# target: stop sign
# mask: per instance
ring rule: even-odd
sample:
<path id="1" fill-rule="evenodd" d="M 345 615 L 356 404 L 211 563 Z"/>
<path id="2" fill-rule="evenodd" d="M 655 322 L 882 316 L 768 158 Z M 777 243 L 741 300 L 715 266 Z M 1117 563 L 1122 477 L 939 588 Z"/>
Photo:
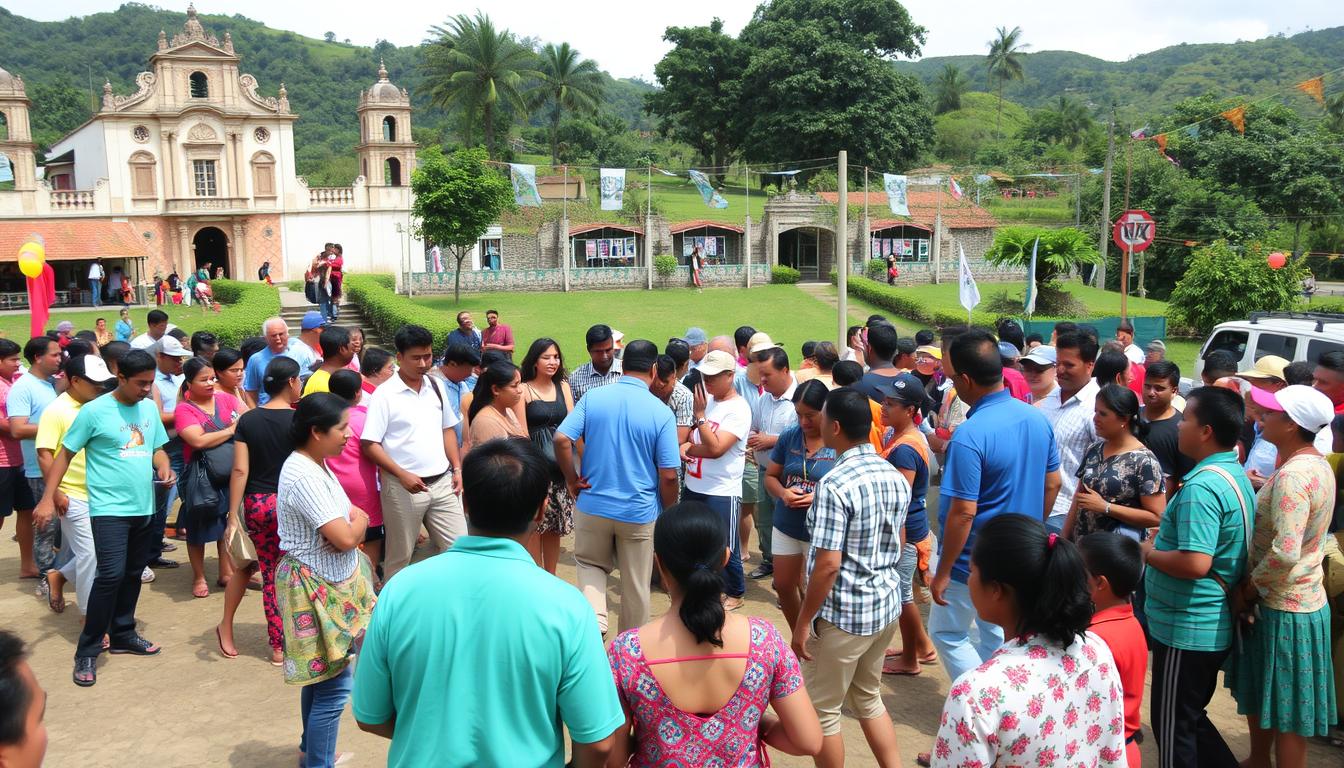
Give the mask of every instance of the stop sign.
<path id="1" fill-rule="evenodd" d="M 1152 243 L 1155 235 L 1155 220 L 1144 210 L 1128 210 L 1121 215 L 1114 224 L 1113 233 L 1113 240 L 1120 249 L 1135 252 L 1145 251 Z"/>

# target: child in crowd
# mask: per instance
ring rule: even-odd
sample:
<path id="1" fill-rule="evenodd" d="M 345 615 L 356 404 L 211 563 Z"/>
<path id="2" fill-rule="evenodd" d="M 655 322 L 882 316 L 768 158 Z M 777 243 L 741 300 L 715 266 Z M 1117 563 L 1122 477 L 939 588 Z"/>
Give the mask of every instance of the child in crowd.
<path id="1" fill-rule="evenodd" d="M 1078 543 L 1089 577 L 1089 586 L 1095 610 L 1089 630 L 1100 637 L 1110 649 L 1118 670 L 1124 695 L 1125 739 L 1128 768 L 1141 768 L 1139 745 L 1142 741 L 1140 712 L 1147 668 L 1148 649 L 1143 630 L 1135 616 L 1130 597 L 1142 578 L 1142 559 L 1139 543 L 1131 538 L 1111 532 L 1097 532 L 1083 537 Z"/>

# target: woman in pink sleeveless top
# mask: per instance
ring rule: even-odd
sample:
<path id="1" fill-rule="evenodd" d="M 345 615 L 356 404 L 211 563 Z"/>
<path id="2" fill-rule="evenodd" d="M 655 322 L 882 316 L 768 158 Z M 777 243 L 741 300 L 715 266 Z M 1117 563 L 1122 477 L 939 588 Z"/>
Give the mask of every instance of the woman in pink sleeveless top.
<path id="1" fill-rule="evenodd" d="M 768 764 L 766 745 L 791 755 L 815 755 L 823 745 L 820 724 L 804 685 L 797 658 L 774 626 L 764 619 L 725 613 L 722 604 L 722 571 L 730 554 L 719 518 L 707 507 L 697 502 L 683 502 L 662 512 L 654 528 L 655 564 L 672 601 L 668 613 L 644 626 L 621 633 L 609 648 L 609 658 L 628 724 L 619 734 L 608 765 L 652 766 L 721 764 L 751 768 Z"/>

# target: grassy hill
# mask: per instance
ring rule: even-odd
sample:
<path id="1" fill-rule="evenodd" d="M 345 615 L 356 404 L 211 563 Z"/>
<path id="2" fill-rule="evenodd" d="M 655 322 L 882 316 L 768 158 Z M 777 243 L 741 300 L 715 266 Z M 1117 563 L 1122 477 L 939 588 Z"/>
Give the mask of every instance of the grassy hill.
<path id="1" fill-rule="evenodd" d="M 1180 44 L 1136 56 L 1125 62 L 1111 62 L 1071 51 L 1042 51 L 1025 53 L 1025 81 L 1006 84 L 1004 97 L 1029 107 L 1044 107 L 1064 93 L 1101 110 L 1114 101 L 1123 114 L 1137 119 L 1159 111 L 1184 98 L 1211 92 L 1220 96 L 1261 96 L 1281 91 L 1299 81 L 1336 68 L 1344 57 L 1344 26 L 1229 44 Z M 930 84 L 947 62 L 956 64 L 969 76 L 971 90 L 994 91 L 994 84 L 988 78 L 983 54 L 925 58 L 915 62 L 895 62 L 897 69 L 918 76 Z M 1289 100 L 1304 109 L 1315 107 L 1308 97 L 1300 95 Z"/>
<path id="2" fill-rule="evenodd" d="M 266 27 L 263 23 L 243 17 L 201 13 L 200 18 L 208 32 L 221 38 L 230 32 L 244 72 L 257 76 L 260 94 L 274 96 L 284 81 L 293 111 L 301 116 L 295 127 L 297 169 L 314 184 L 347 184 L 357 175 L 353 150 L 359 138 L 355 112 L 359 92 L 375 82 L 379 58 L 385 59 L 391 79 L 411 92 L 415 138 L 425 144 L 448 134 L 454 118 L 429 105 L 420 73 L 421 49 L 417 46 L 398 47 L 384 40 L 371 47 L 320 40 Z M 186 14 L 129 2 L 115 11 L 51 22 L 33 21 L 0 8 L 0 67 L 23 76 L 32 102 L 32 122 L 36 140 L 46 147 L 87 119 L 100 99 L 102 83 L 108 79 L 119 94 L 135 92 L 134 76 L 147 69 L 160 29 L 171 35 L 182 28 Z M 604 111 L 621 116 L 633 129 L 650 130 L 652 125 L 642 111 L 642 94 L 654 87 L 641 81 L 608 79 Z M 515 30 L 524 36 L 536 30 Z"/>

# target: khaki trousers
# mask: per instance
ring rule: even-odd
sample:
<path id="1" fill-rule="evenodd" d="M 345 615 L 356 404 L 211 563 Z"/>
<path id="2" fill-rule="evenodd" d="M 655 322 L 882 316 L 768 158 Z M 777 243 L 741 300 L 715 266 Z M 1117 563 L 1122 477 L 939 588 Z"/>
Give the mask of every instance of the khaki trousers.
<path id="1" fill-rule="evenodd" d="M 389 580 L 400 570 L 410 563 L 421 526 L 427 529 L 431 541 L 439 553 L 445 550 L 460 536 L 466 535 L 466 523 L 460 499 L 453 491 L 452 474 L 445 474 L 433 483 L 426 492 L 412 494 L 405 490 L 398 479 L 385 471 L 380 470 L 381 498 L 385 530 L 384 559 L 384 581 Z"/>
<path id="2" fill-rule="evenodd" d="M 649 620 L 650 582 L 652 576 L 654 523 L 637 524 L 622 522 L 575 510 L 575 554 L 578 584 L 583 594 L 595 611 L 600 629 L 604 634 L 608 631 L 607 588 L 608 577 L 614 568 L 621 572 L 620 630 L 625 630 L 641 626 Z"/>
<path id="3" fill-rule="evenodd" d="M 802 664 L 805 683 L 819 717 L 824 735 L 831 736 L 841 732 L 841 709 L 846 703 L 859 720 L 868 720 L 887 714 L 881 695 L 882 669 L 886 650 L 897 632 L 899 621 L 894 621 L 872 636 L 851 635 L 828 621 L 819 618 L 814 625 L 815 631 L 809 648 L 814 660 Z"/>

